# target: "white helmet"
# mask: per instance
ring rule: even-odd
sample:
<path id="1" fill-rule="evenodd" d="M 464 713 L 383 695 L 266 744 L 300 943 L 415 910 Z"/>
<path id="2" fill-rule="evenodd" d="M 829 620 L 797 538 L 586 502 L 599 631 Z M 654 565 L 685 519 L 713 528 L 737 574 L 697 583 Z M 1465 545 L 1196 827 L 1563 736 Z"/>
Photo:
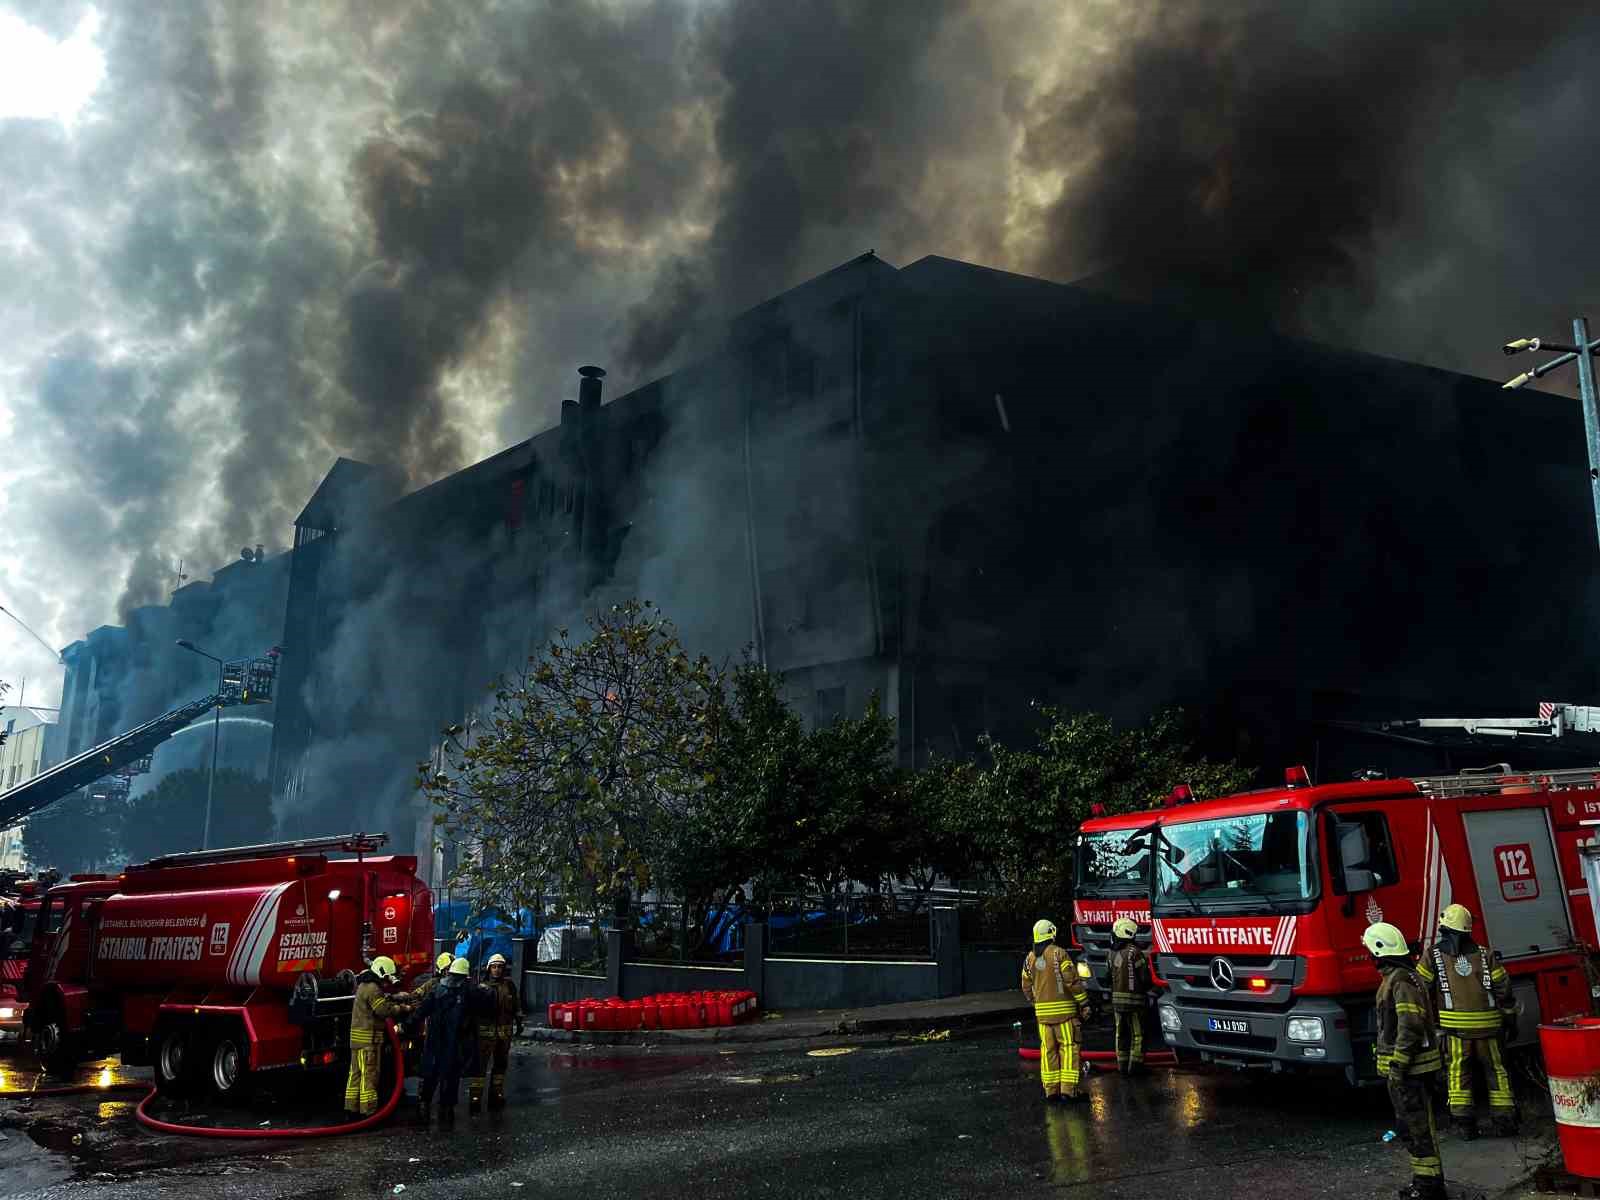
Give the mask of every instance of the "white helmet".
<path id="1" fill-rule="evenodd" d="M 489 958 L 485 965 L 486 970 L 498 964 L 504 966 L 508 965 L 507 960 L 504 955 L 497 953 Z"/>
<path id="2" fill-rule="evenodd" d="M 1403 933 L 1395 925 L 1380 922 L 1369 925 L 1363 934 L 1362 941 L 1372 955 L 1379 958 L 1390 957 L 1402 957 L 1408 955 L 1410 951 Z"/>

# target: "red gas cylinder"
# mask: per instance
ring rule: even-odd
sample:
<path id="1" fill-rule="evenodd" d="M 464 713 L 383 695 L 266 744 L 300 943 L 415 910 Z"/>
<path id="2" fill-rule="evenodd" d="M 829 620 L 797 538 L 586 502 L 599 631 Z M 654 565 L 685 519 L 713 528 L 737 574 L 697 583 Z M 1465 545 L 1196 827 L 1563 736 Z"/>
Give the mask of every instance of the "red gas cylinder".
<path id="1" fill-rule="evenodd" d="M 565 1002 L 557 1005 L 560 1027 L 570 1031 L 579 1028 L 579 1005 L 572 1002 Z"/>
<path id="2" fill-rule="evenodd" d="M 558 1014 L 559 1002 L 550 1002 L 547 1006 L 547 1025 L 553 1029 L 558 1026 Z"/>
<path id="3" fill-rule="evenodd" d="M 654 1030 L 660 1028 L 660 1011 L 658 1003 L 654 996 L 644 998 L 640 1001 L 641 1027 L 647 1030 Z"/>
<path id="4" fill-rule="evenodd" d="M 733 1013 L 734 993 L 724 991 L 717 993 L 712 1009 L 715 1018 L 713 1024 L 720 1026 L 731 1026 L 734 1021 Z"/>
<path id="5" fill-rule="evenodd" d="M 1600 1018 L 1577 1017 L 1539 1026 L 1540 1037 L 1562 1153 L 1568 1172 L 1587 1179 L 1600 1179 L 1600 1093 Z"/>
<path id="6" fill-rule="evenodd" d="M 603 1003 L 591 1000 L 579 1001 L 579 1026 L 584 1031 L 590 1032 L 597 1031 L 603 1027 L 599 1024 L 604 1008 Z"/>

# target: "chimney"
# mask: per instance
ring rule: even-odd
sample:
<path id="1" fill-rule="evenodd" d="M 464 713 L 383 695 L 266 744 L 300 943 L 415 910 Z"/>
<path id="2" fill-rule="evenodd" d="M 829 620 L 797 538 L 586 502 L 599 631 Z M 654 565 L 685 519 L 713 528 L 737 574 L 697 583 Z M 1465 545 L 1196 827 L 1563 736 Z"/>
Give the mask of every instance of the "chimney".
<path id="1" fill-rule="evenodd" d="M 581 552 L 586 564 L 589 585 L 597 581 L 599 564 L 604 552 L 609 523 L 602 439 L 601 412 L 602 380 L 606 372 L 597 366 L 587 365 L 580 368 L 578 443 L 582 475 Z"/>
<path id="2" fill-rule="evenodd" d="M 264 558 L 264 546 L 261 544 L 256 544 L 254 554 L 255 560 L 259 562 Z"/>
<path id="3" fill-rule="evenodd" d="M 602 387 L 601 381 L 607 372 L 596 366 L 589 365 L 578 368 L 581 378 L 579 392 L 581 405 L 586 417 L 600 408 Z"/>

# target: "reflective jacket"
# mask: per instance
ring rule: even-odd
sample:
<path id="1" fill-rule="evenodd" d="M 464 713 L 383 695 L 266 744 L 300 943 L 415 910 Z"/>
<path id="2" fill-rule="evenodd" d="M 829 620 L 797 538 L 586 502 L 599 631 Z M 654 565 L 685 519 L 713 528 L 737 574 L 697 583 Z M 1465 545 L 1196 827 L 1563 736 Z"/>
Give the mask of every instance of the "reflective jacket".
<path id="1" fill-rule="evenodd" d="M 493 1038 L 508 1040 L 513 1036 L 514 1025 L 520 1014 L 520 1005 L 515 984 L 506 976 L 497 981 L 490 980 L 478 985 L 478 1031 L 481 1038 Z"/>
<path id="2" fill-rule="evenodd" d="M 1076 968 L 1064 950 L 1052 944 L 1040 954 L 1029 953 L 1022 969 L 1021 988 L 1024 995 L 1034 1006 L 1036 1021 L 1042 1025 L 1054 1025 L 1083 1017 L 1089 999 L 1078 977 Z"/>
<path id="3" fill-rule="evenodd" d="M 401 1017 L 404 1013 L 401 1000 L 384 995 L 376 976 L 369 972 L 364 972 L 359 977 L 353 1005 L 350 1030 L 350 1045 L 354 1047 L 377 1044 L 383 1041 L 384 1019 Z"/>
<path id="4" fill-rule="evenodd" d="M 1114 951 L 1110 959 L 1111 1008 L 1116 1012 L 1141 1011 L 1146 1005 L 1146 997 L 1150 984 L 1150 970 L 1147 956 L 1135 945 L 1129 944 Z"/>
<path id="5" fill-rule="evenodd" d="M 1503 1020 L 1515 1011 L 1509 975 L 1486 947 L 1472 945 L 1462 954 L 1451 954 L 1436 944 L 1418 965 L 1417 974 L 1430 989 L 1440 1029 L 1447 1034 L 1466 1039 L 1482 1039 L 1500 1036 Z"/>
<path id="6" fill-rule="evenodd" d="M 1395 1070 L 1404 1075 L 1422 1075 L 1442 1070 L 1442 1062 L 1432 1009 L 1425 986 L 1408 963 L 1380 961 L 1382 977 L 1376 996 L 1376 1058 L 1379 1073 L 1386 1076 Z"/>

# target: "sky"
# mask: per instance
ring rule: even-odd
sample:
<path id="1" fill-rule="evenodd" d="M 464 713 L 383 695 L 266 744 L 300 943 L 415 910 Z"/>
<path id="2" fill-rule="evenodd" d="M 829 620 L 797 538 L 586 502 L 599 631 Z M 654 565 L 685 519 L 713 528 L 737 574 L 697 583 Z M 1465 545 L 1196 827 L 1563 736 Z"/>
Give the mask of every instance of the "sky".
<path id="1" fill-rule="evenodd" d="M 1595 297 L 1595 257 L 1582 251 L 1597 167 L 1585 131 L 1596 102 L 1597 18 L 1578 5 L 1523 21 L 1436 0 L 992 0 L 494 0 L 253 0 L 0 0 L 0 603 L 58 647 L 171 592 L 179 571 L 202 579 L 252 545 L 286 549 L 294 517 L 339 454 L 393 465 L 416 487 L 550 426 L 584 362 L 606 366 L 608 398 L 681 364 L 728 315 L 871 248 L 897 265 L 934 253 L 1066 282 L 1101 273 L 1220 278 L 1276 324 L 1305 336 L 1500 379 L 1515 372 L 1497 347 L 1512 336 L 1570 337 L 1570 319 Z M 16 623 L 0 615 L 0 681 L 27 679 L 30 702 L 55 702 L 62 670 Z M 1570 384 L 1508 395 L 1507 403 L 1570 404 Z"/>

